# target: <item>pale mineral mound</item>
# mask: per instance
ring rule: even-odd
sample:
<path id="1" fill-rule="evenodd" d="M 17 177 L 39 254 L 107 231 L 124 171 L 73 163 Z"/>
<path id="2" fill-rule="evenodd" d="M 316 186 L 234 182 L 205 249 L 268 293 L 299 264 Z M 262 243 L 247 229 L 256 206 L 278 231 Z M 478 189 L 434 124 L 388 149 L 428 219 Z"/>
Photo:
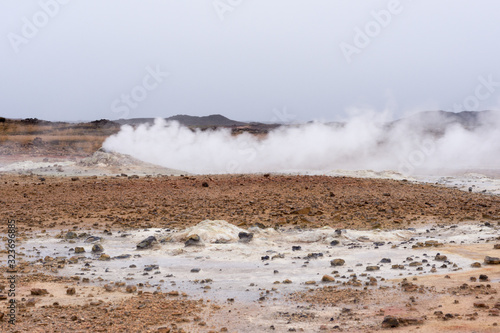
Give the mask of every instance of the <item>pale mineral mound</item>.
<path id="1" fill-rule="evenodd" d="M 205 243 L 229 243 L 238 241 L 240 232 L 247 232 L 246 230 L 238 227 L 223 220 L 205 220 L 194 226 L 186 229 L 171 236 L 171 241 L 185 241 L 193 236 L 198 235 L 201 241 Z"/>
<path id="2" fill-rule="evenodd" d="M 136 166 L 143 165 L 154 166 L 153 164 L 147 163 L 139 160 L 129 155 L 113 152 L 109 152 L 102 148 L 99 148 L 92 156 L 85 158 L 81 159 L 78 164 L 82 166 L 90 167 L 97 166 L 114 166 L 118 167 L 123 166 Z"/>

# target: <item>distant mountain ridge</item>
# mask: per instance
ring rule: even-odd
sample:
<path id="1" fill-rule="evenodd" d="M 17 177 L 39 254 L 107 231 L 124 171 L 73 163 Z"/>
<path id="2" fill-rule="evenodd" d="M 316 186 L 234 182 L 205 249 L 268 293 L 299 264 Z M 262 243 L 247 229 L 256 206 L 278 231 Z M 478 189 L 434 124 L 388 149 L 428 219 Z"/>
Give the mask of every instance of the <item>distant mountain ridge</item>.
<path id="1" fill-rule="evenodd" d="M 167 121 L 177 121 L 181 124 L 185 126 L 194 127 L 205 127 L 220 126 L 224 127 L 239 126 L 243 126 L 248 125 L 248 123 L 232 120 L 222 115 L 218 114 L 213 114 L 215 115 L 203 116 L 177 115 L 166 118 L 163 118 Z M 154 123 L 155 118 L 134 118 L 130 119 L 124 119 L 114 120 L 114 122 L 123 125 L 136 125 L 145 123 L 150 124 Z"/>

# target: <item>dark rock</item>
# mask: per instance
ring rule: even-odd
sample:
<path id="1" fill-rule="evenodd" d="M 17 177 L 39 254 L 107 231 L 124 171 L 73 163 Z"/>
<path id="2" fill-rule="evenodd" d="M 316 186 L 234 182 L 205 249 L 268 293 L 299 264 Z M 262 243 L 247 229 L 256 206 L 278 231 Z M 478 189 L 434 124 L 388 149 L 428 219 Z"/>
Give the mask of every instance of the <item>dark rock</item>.
<path id="1" fill-rule="evenodd" d="M 391 259 L 389 258 L 382 258 L 380 262 L 381 263 L 391 263 Z"/>
<path id="2" fill-rule="evenodd" d="M 124 254 L 117 256 L 113 257 L 113 259 L 127 259 L 131 257 L 131 255 L 129 254 Z"/>
<path id="3" fill-rule="evenodd" d="M 267 254 L 266 256 L 262 256 L 261 259 L 261 260 L 265 261 L 263 260 L 269 260 L 270 258 Z"/>
<path id="4" fill-rule="evenodd" d="M 391 316 L 386 316 L 383 321 L 382 324 L 382 328 L 395 328 L 400 326 L 400 324 L 398 318 Z"/>
<path id="5" fill-rule="evenodd" d="M 154 236 L 150 236 L 148 237 L 136 245 L 137 249 L 146 249 L 152 247 L 152 244 L 157 241 L 155 237 Z"/>
<path id="6" fill-rule="evenodd" d="M 488 276 L 483 274 L 482 273 L 479 277 L 479 281 L 485 282 L 489 280 Z"/>
<path id="7" fill-rule="evenodd" d="M 321 281 L 324 282 L 334 282 L 335 280 L 332 276 L 328 275 L 325 275 L 323 276 Z"/>
<path id="8" fill-rule="evenodd" d="M 203 182 L 202 185 L 202 187 L 209 187 L 209 184 L 207 182 Z"/>
<path id="9" fill-rule="evenodd" d="M 94 244 L 92 248 L 92 252 L 96 253 L 97 252 L 103 252 L 104 250 L 103 246 L 100 244 Z"/>
<path id="10" fill-rule="evenodd" d="M 320 257 L 323 257 L 323 253 L 309 253 L 306 257 L 305 259 L 316 259 Z"/>
<path id="11" fill-rule="evenodd" d="M 339 259 L 335 259 L 331 261 L 330 262 L 331 266 L 343 266 L 345 264 L 345 260 L 338 258 Z"/>
<path id="12" fill-rule="evenodd" d="M 34 288 L 30 290 L 31 294 L 31 295 L 40 296 L 46 295 L 50 293 L 47 290 L 47 289 Z"/>
<path id="13" fill-rule="evenodd" d="M 292 246 L 292 251 L 297 251 L 301 250 L 301 246 Z"/>
<path id="14" fill-rule="evenodd" d="M 339 244 L 340 242 L 338 240 L 335 240 L 331 241 L 330 245 L 333 246 L 335 246 Z"/>
<path id="15" fill-rule="evenodd" d="M 75 253 L 84 253 L 85 251 L 86 250 L 82 247 L 75 247 Z"/>
<path id="16" fill-rule="evenodd" d="M 193 246 L 202 246 L 201 239 L 198 234 L 194 234 L 190 236 L 189 237 L 184 243 L 186 247 Z"/>
<path id="17" fill-rule="evenodd" d="M 378 266 L 367 266 L 366 269 L 366 271 L 375 271 L 380 269 L 380 267 Z"/>
<path id="18" fill-rule="evenodd" d="M 487 264 L 500 264 L 500 258 L 496 257 L 494 257 L 486 256 L 484 260 L 484 263 Z"/>
<path id="19" fill-rule="evenodd" d="M 439 254 L 437 254 L 434 259 L 437 261 L 445 261 L 447 260 L 447 256 Z"/>
<path id="20" fill-rule="evenodd" d="M 86 238 L 85 243 L 91 243 L 96 242 L 101 240 L 101 237 L 93 236 L 88 236 L 90 237 Z"/>
<path id="21" fill-rule="evenodd" d="M 239 231 L 238 237 L 240 242 L 246 243 L 250 242 L 253 238 L 254 233 L 240 232 Z"/>
<path id="22" fill-rule="evenodd" d="M 201 269 L 199 268 L 195 268 L 191 269 L 192 274 L 193 273 L 197 273 L 200 272 Z"/>
<path id="23" fill-rule="evenodd" d="M 73 239 L 77 238 L 77 234 L 75 232 L 69 231 L 65 236 L 66 239 Z"/>

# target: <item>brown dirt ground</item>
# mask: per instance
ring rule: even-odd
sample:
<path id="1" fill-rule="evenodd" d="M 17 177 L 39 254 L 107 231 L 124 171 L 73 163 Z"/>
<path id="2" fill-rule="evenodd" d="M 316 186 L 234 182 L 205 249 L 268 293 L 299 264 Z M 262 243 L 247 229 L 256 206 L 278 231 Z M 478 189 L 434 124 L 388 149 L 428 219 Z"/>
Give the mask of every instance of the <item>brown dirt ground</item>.
<path id="1" fill-rule="evenodd" d="M 432 223 L 449 224 L 465 221 L 500 221 L 500 198 L 435 186 L 400 181 L 319 176 L 289 176 L 239 175 L 142 178 L 130 179 L 123 177 L 82 177 L 77 180 L 63 177 L 46 177 L 45 182 L 36 176 L 22 176 L 0 175 L 0 214 L 5 219 L 16 219 L 20 231 L 32 228 L 81 228 L 87 226 L 112 229 L 151 227 L 183 228 L 194 225 L 205 219 L 222 219 L 245 228 L 260 222 L 269 227 L 287 226 L 314 227 L 328 226 L 342 228 L 399 228 Z"/>
<path id="2" fill-rule="evenodd" d="M 327 225 L 336 228 L 401 228 L 432 223 L 449 224 L 470 220 L 497 223 L 500 219 L 500 198 L 435 186 L 399 181 L 349 178 L 345 177 L 252 175 L 168 177 L 130 179 L 126 177 L 81 177 L 75 181 L 64 177 L 48 177 L 43 181 L 36 176 L 1 175 L 0 180 L 0 215 L 4 221 L 15 219 L 22 238 L 23 231 L 37 231 L 45 229 L 81 229 L 88 228 L 117 230 L 153 227 L 183 228 L 194 225 L 205 219 L 222 219 L 245 228 L 260 223 L 270 227 L 319 227 Z M 442 276 L 418 277 L 418 281 L 410 282 L 425 286 L 414 292 L 404 292 L 398 287 L 392 289 L 354 288 L 343 291 L 332 291 L 319 285 L 307 295 L 294 295 L 289 298 L 291 312 L 282 312 L 276 321 L 289 321 L 281 326 L 307 332 L 370 331 L 378 330 L 385 315 L 425 318 L 423 324 L 398 328 L 394 331 L 439 332 L 495 332 L 500 319 L 489 312 L 500 299 L 496 292 L 499 288 L 500 272 L 498 266 L 485 266 L 471 273 L 455 273 L 449 279 Z M 18 281 L 22 305 L 32 297 L 37 299 L 35 307 L 20 307 L 17 326 L 13 329 L 3 320 L 0 324 L 1 331 L 64 332 L 70 331 L 83 332 L 218 332 L 224 331 L 245 332 L 230 325 L 252 314 L 237 304 L 213 304 L 208 300 L 197 300 L 160 293 L 129 294 L 118 289 L 111 294 L 70 280 L 31 274 Z M 442 248 L 443 251 L 459 252 L 472 258 L 481 258 L 491 253 L 492 243 L 475 248 Z M 470 283 L 469 277 L 483 272 L 491 278 L 489 289 L 482 283 Z M 46 296 L 31 296 L 28 291 L 33 287 L 46 288 L 50 294 Z M 254 314 L 258 316 L 270 311 L 263 304 L 255 306 Z M 76 295 L 69 296 L 64 292 L 68 286 L 76 286 Z M 304 315 L 298 306 L 307 306 L 308 311 L 315 311 L 318 315 Z M 445 320 L 434 311 L 453 314 L 453 318 Z M 490 308 L 477 308 L 472 304 L 480 300 Z M 333 303 L 349 310 L 332 310 Z M 2 225 L 0 232 L 7 232 L 7 225 Z M 8 275 L 3 265 L 0 273 Z M 460 289 L 467 282 L 471 288 Z"/>

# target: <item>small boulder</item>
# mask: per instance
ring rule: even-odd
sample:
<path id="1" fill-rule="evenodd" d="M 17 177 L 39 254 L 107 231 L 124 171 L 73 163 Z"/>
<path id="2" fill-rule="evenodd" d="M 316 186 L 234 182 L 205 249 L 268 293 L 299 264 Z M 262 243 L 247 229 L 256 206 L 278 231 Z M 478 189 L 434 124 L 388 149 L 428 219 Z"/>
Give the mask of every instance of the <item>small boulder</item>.
<path id="1" fill-rule="evenodd" d="M 86 250 L 82 247 L 75 247 L 75 253 L 84 253 L 85 251 Z"/>
<path id="2" fill-rule="evenodd" d="M 343 259 L 338 258 L 336 259 L 335 259 L 331 261 L 330 262 L 331 266 L 343 266 L 345 264 L 345 260 Z"/>
<path id="3" fill-rule="evenodd" d="M 137 287 L 133 285 L 127 285 L 126 288 L 126 292 L 129 293 L 133 293 L 137 291 Z"/>
<path id="4" fill-rule="evenodd" d="M 335 280 L 332 276 L 328 275 L 324 275 L 321 280 L 323 282 L 335 282 Z"/>
<path id="5" fill-rule="evenodd" d="M 239 231 L 238 238 L 239 236 L 239 241 L 243 243 L 247 243 L 251 241 L 253 238 L 254 233 L 240 232 Z"/>
<path id="6" fill-rule="evenodd" d="M 400 326 L 399 319 L 393 316 L 386 316 L 383 321 L 382 324 L 382 328 L 395 328 Z"/>
<path id="7" fill-rule="evenodd" d="M 96 253 L 99 252 L 103 252 L 104 250 L 103 246 L 100 244 L 94 244 L 92 248 L 92 252 Z M 76 253 L 76 250 L 75 251 Z"/>
<path id="8" fill-rule="evenodd" d="M 32 295 L 37 296 L 41 296 L 49 294 L 49 291 L 48 293 L 47 289 L 34 288 L 30 290 L 31 294 Z"/>
<path id="9" fill-rule="evenodd" d="M 439 254 L 437 254 L 434 259 L 437 261 L 445 261 L 447 260 L 447 256 Z"/>
<path id="10" fill-rule="evenodd" d="M 110 260 L 110 256 L 106 254 L 103 253 L 103 255 L 102 253 L 98 260 L 102 261 L 106 261 Z"/>
<path id="11" fill-rule="evenodd" d="M 496 264 L 494 265 L 500 264 L 500 258 L 496 257 L 494 257 L 486 256 L 484 260 L 485 265 L 486 264 L 490 264 L 491 265 Z"/>
<path id="12" fill-rule="evenodd" d="M 154 243 L 158 240 L 153 236 L 150 236 L 148 237 L 139 243 L 138 243 L 136 247 L 140 250 L 145 249 L 152 247 L 153 243 Z"/>
<path id="13" fill-rule="evenodd" d="M 378 266 L 367 266 L 366 269 L 366 271 L 375 271 L 380 269 L 380 267 Z"/>
<path id="14" fill-rule="evenodd" d="M 190 235 L 188 239 L 185 241 L 185 245 L 186 247 L 193 246 L 202 246 L 201 239 L 198 234 L 192 234 L 194 235 Z"/>
<path id="15" fill-rule="evenodd" d="M 76 233 L 72 231 L 68 231 L 70 232 L 66 233 L 65 238 L 68 239 L 74 239 L 78 237 Z"/>

